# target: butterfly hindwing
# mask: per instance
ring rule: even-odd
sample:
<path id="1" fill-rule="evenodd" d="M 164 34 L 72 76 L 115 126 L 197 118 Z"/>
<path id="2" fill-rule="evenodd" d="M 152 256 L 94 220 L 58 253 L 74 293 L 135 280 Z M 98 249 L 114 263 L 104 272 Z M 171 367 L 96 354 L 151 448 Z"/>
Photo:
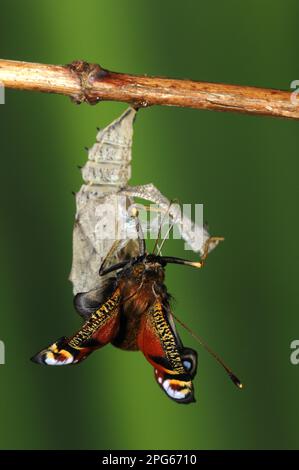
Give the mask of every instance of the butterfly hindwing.
<path id="1" fill-rule="evenodd" d="M 115 287 L 115 277 L 110 277 L 102 281 L 101 286 L 91 290 L 87 292 L 81 293 L 76 294 L 73 301 L 75 309 L 84 320 L 87 320 L 91 314 L 101 306 L 112 294 Z"/>
<path id="2" fill-rule="evenodd" d="M 163 306 L 161 302 L 157 300 L 147 312 L 143 316 L 141 323 L 140 331 L 138 335 L 138 344 L 139 348 L 144 354 L 146 358 L 154 367 L 156 380 L 160 386 L 169 397 L 179 403 L 189 403 L 194 401 L 194 391 L 192 381 L 192 372 L 196 373 L 197 356 L 189 353 L 194 350 L 187 350 L 189 355 L 184 355 L 184 349 L 169 314 L 168 309 Z"/>
<path id="3" fill-rule="evenodd" d="M 51 365 L 62 365 L 75 364 L 87 358 L 93 351 L 102 347 L 111 341 L 115 336 L 118 330 L 119 324 L 120 291 L 117 288 L 110 297 L 96 310 L 91 314 L 80 329 L 72 336 L 68 338 L 64 337 L 52 344 L 35 355 L 31 360 L 40 364 Z"/>

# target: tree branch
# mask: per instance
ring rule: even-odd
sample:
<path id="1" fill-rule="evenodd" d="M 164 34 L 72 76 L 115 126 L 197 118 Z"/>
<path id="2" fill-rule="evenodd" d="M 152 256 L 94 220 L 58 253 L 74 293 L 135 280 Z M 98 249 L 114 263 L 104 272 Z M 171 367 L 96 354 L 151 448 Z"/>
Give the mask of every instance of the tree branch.
<path id="1" fill-rule="evenodd" d="M 5 87 L 10 88 L 56 93 L 69 96 L 77 103 L 86 102 L 92 104 L 105 100 L 126 102 L 136 107 L 145 107 L 153 105 L 163 105 L 185 107 L 252 114 L 268 115 L 276 117 L 299 119 L 299 105 L 295 100 L 291 100 L 292 93 L 278 90 L 243 86 L 156 77 L 138 76 L 112 72 L 104 69 L 96 64 L 92 64 L 82 61 L 76 61 L 71 64 L 63 66 L 41 64 L 4 60 L 0 60 L 0 81 Z"/>

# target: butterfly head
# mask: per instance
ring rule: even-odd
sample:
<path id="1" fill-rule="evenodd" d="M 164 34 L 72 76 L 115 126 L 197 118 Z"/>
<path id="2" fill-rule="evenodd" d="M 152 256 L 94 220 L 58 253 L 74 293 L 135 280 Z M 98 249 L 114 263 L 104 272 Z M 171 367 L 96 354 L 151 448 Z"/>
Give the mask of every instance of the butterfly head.
<path id="1" fill-rule="evenodd" d="M 161 256 L 153 254 L 149 254 L 145 253 L 145 254 L 138 257 L 132 260 L 130 264 L 127 265 L 128 270 L 125 268 L 122 274 L 126 276 L 129 272 L 136 277 L 142 276 L 148 278 L 152 278 L 158 280 L 159 278 L 162 282 L 164 278 L 164 268 L 166 264 Z"/>

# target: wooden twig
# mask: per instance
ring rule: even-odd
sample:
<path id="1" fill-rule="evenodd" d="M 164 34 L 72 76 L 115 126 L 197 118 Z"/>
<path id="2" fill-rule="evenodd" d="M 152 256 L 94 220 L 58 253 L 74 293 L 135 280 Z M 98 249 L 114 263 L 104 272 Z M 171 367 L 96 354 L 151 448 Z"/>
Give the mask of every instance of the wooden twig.
<path id="1" fill-rule="evenodd" d="M 164 105 L 223 111 L 229 111 L 252 114 L 268 115 L 278 117 L 299 119 L 299 101 L 291 100 L 292 93 L 287 91 L 243 86 L 156 77 L 139 76 L 112 72 L 104 69 L 96 64 L 92 64 L 82 61 L 76 61 L 71 64 L 63 66 L 41 64 L 4 60 L 0 60 L 0 81 L 5 87 L 10 88 L 56 93 L 69 96 L 77 103 L 86 102 L 92 104 L 105 100 L 126 102 L 136 107 L 144 107 L 154 105 Z"/>

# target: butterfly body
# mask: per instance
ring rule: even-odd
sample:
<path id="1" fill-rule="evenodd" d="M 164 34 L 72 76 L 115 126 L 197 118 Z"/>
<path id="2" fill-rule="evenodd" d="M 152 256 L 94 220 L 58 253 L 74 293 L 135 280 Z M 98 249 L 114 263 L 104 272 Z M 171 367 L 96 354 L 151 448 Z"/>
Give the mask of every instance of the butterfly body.
<path id="1" fill-rule="evenodd" d="M 120 274 L 116 282 L 119 286 L 122 293 L 122 304 L 119 331 L 112 343 L 115 346 L 125 350 L 139 350 L 138 337 L 142 321 L 142 318 L 158 298 L 164 305 L 168 300 L 169 295 L 163 282 L 165 277 L 164 267 L 160 257 L 153 258 L 151 255 L 140 257 L 135 260 L 125 269 Z"/>
<path id="2" fill-rule="evenodd" d="M 85 322 L 78 332 L 68 338 L 62 338 L 37 354 L 32 360 L 41 364 L 52 365 L 62 365 L 75 364 L 85 359 L 96 349 L 100 348 L 109 343 L 121 349 L 134 351 L 141 350 L 149 363 L 154 367 L 156 381 L 168 396 L 179 403 L 188 403 L 195 401 L 192 380 L 196 372 L 197 364 L 197 355 L 195 351 L 184 348 L 176 330 L 171 313 L 170 296 L 164 283 L 166 263 L 163 257 L 146 253 L 127 262 L 126 266 L 115 277 L 111 278 L 104 292 L 79 294 L 77 301 L 80 305 L 79 310 L 81 315 L 85 318 Z"/>

